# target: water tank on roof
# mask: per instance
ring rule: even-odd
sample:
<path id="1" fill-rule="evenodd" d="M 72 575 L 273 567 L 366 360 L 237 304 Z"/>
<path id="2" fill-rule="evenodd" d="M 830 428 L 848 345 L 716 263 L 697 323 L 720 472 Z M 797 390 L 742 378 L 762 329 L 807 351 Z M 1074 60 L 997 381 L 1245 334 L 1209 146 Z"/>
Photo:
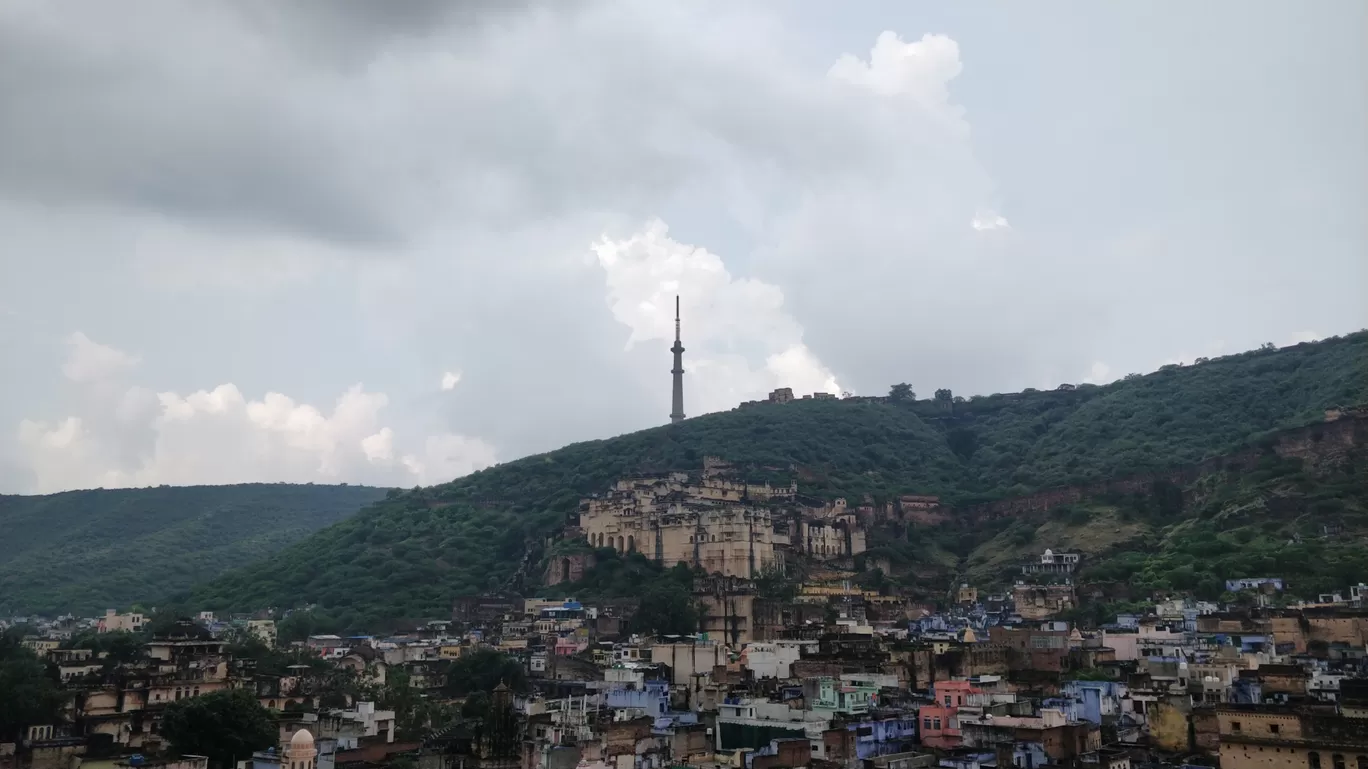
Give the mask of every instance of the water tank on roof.
<path id="1" fill-rule="evenodd" d="M 142 766 L 145 762 L 145 757 L 141 754 L 135 754 L 130 756 L 127 763 L 131 766 Z"/>

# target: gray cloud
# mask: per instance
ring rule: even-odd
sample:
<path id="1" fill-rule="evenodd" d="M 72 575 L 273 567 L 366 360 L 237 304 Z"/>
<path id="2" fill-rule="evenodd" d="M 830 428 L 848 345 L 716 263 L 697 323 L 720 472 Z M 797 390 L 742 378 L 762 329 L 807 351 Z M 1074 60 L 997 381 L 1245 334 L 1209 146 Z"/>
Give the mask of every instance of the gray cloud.
<path id="1" fill-rule="evenodd" d="M 15 490 L 112 483 L 328 478 L 404 484 L 662 421 L 668 408 L 667 296 L 685 293 L 689 413 L 722 407 L 784 382 L 879 392 L 895 381 L 981 393 L 1122 374 L 1218 345 L 1232 348 L 1364 326 L 1362 232 L 1323 211 L 1361 211 L 1364 111 L 1344 112 L 1363 55 L 1343 30 L 1356 5 L 1327 3 L 1298 21 L 1236 5 L 1173 6 L 1162 22 L 1104 10 L 1083 29 L 1050 9 L 977 14 L 948 5 L 913 14 L 896 2 L 857 3 L 834 22 L 820 5 L 710 2 L 225 3 L 154 0 L 123 6 L 20 0 L 0 8 L 0 303 L 26 322 L 0 317 L 0 353 L 30 364 L 0 394 L 0 488 Z M 64 382 L 65 338 L 77 331 L 109 351 L 120 378 Z M 1175 14 L 1208 34 L 1175 40 L 1162 68 L 1148 66 L 1152 40 Z M 1272 72 L 1297 89 L 1294 115 L 1260 99 L 1256 81 Z M 1288 61 L 1277 52 L 1314 43 L 1333 67 Z M 1227 83 L 1210 111 L 1187 82 Z M 226 405 L 171 420 L 167 404 Z M 272 413 L 316 426 L 285 429 Z M 1228 66 L 1237 51 L 1251 74 Z"/>

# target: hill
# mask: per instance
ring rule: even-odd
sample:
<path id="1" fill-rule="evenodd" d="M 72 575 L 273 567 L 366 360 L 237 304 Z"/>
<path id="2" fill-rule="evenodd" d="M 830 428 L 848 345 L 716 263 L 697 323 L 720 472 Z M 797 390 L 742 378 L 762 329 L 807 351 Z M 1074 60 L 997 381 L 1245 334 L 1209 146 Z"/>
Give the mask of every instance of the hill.
<path id="1" fill-rule="evenodd" d="M 385 489 L 353 486 L 249 484 L 245 485 L 74 491 L 40 496 L 0 496 L 0 615 L 72 612 L 88 614 L 138 603 L 151 607 L 172 593 L 211 578 L 230 568 L 264 558 L 318 530 L 343 519 L 384 496 Z"/>
<path id="2" fill-rule="evenodd" d="M 222 610 L 318 603 L 343 628 L 375 628 L 398 619 L 447 615 L 454 596 L 507 585 L 525 559 L 535 558 L 541 542 L 575 517 L 578 500 L 628 473 L 697 469 L 706 455 L 722 456 L 744 467 L 754 480 L 797 479 L 806 494 L 885 500 L 907 493 L 936 494 L 958 505 L 1174 467 L 1231 451 L 1272 431 L 1318 421 L 1327 407 L 1368 401 L 1368 333 L 1362 333 L 1276 350 L 1265 349 L 1127 378 L 1111 385 L 958 399 L 946 392 L 931 400 L 877 399 L 768 404 L 700 417 L 607 440 L 587 442 L 494 467 L 442 485 L 400 493 L 287 549 L 280 558 L 233 572 L 195 590 L 188 601 L 195 606 Z M 956 563 L 995 532 L 959 521 L 913 543 L 943 564 Z"/>
<path id="3" fill-rule="evenodd" d="M 1082 585 L 1101 585 L 1105 595 L 1146 594 L 1155 591 L 1182 591 L 1207 599 L 1221 598 L 1228 578 L 1281 577 L 1292 595 L 1310 600 L 1368 577 L 1368 417 L 1359 416 L 1282 432 L 1242 451 L 1161 477 L 1104 484 L 1068 503 L 1011 516 L 966 557 L 967 577 L 976 583 L 1003 584 L 1018 576 L 1020 564 L 1033 560 L 1044 548 L 1084 554 L 1084 561 L 1074 580 Z"/>

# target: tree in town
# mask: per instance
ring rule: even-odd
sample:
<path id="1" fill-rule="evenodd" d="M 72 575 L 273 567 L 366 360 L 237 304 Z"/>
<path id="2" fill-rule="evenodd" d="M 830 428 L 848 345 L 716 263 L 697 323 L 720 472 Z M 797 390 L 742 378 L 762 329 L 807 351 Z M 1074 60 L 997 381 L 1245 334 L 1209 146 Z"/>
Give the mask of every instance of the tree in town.
<path id="1" fill-rule="evenodd" d="M 489 648 L 481 648 L 466 653 L 451 663 L 446 676 L 445 690 L 452 696 L 461 697 L 478 691 L 491 692 L 502 682 L 516 692 L 524 692 L 528 689 L 523 665 L 507 654 Z"/>
<path id="2" fill-rule="evenodd" d="M 642 591 L 639 608 L 632 619 L 633 627 L 640 632 L 667 635 L 686 635 L 694 632 L 698 629 L 699 613 L 693 603 L 690 591 L 680 585 L 669 582 L 660 582 L 648 586 Z"/>
<path id="3" fill-rule="evenodd" d="M 276 744 L 277 728 L 269 710 L 261 705 L 249 690 L 230 689 L 175 701 L 167 707 L 162 720 L 162 733 L 177 754 L 207 755 L 212 765 L 227 768 L 234 766 L 235 761 L 249 759 L 252 753 Z"/>
<path id="4" fill-rule="evenodd" d="M 42 663 L 31 650 L 22 646 L 23 631 L 17 627 L 0 634 L 0 739 L 12 736 L 20 727 L 35 724 L 52 723 L 59 714 L 65 698 Z"/>
<path id="5" fill-rule="evenodd" d="M 889 395 L 890 400 L 896 402 L 913 401 L 916 397 L 911 385 L 906 383 L 901 383 L 892 385 Z"/>

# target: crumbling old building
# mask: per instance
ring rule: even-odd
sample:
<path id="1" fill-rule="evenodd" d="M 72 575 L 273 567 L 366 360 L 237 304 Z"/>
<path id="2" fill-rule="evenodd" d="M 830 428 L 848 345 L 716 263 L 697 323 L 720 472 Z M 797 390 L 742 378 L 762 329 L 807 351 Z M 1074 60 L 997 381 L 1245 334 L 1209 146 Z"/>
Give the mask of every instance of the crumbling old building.
<path id="1" fill-rule="evenodd" d="M 770 570 L 783 568 L 786 553 L 799 553 L 821 559 L 847 558 L 865 551 L 865 535 L 855 516 L 847 512 L 844 499 L 829 504 L 801 501 L 796 485 L 751 484 L 734 477 L 733 467 L 718 459 L 706 458 L 702 475 L 696 478 L 684 473 L 621 479 L 605 494 L 581 501 L 580 528 L 593 547 L 610 547 L 623 553 L 639 552 L 669 567 L 682 562 L 712 573 L 751 578 Z"/>

